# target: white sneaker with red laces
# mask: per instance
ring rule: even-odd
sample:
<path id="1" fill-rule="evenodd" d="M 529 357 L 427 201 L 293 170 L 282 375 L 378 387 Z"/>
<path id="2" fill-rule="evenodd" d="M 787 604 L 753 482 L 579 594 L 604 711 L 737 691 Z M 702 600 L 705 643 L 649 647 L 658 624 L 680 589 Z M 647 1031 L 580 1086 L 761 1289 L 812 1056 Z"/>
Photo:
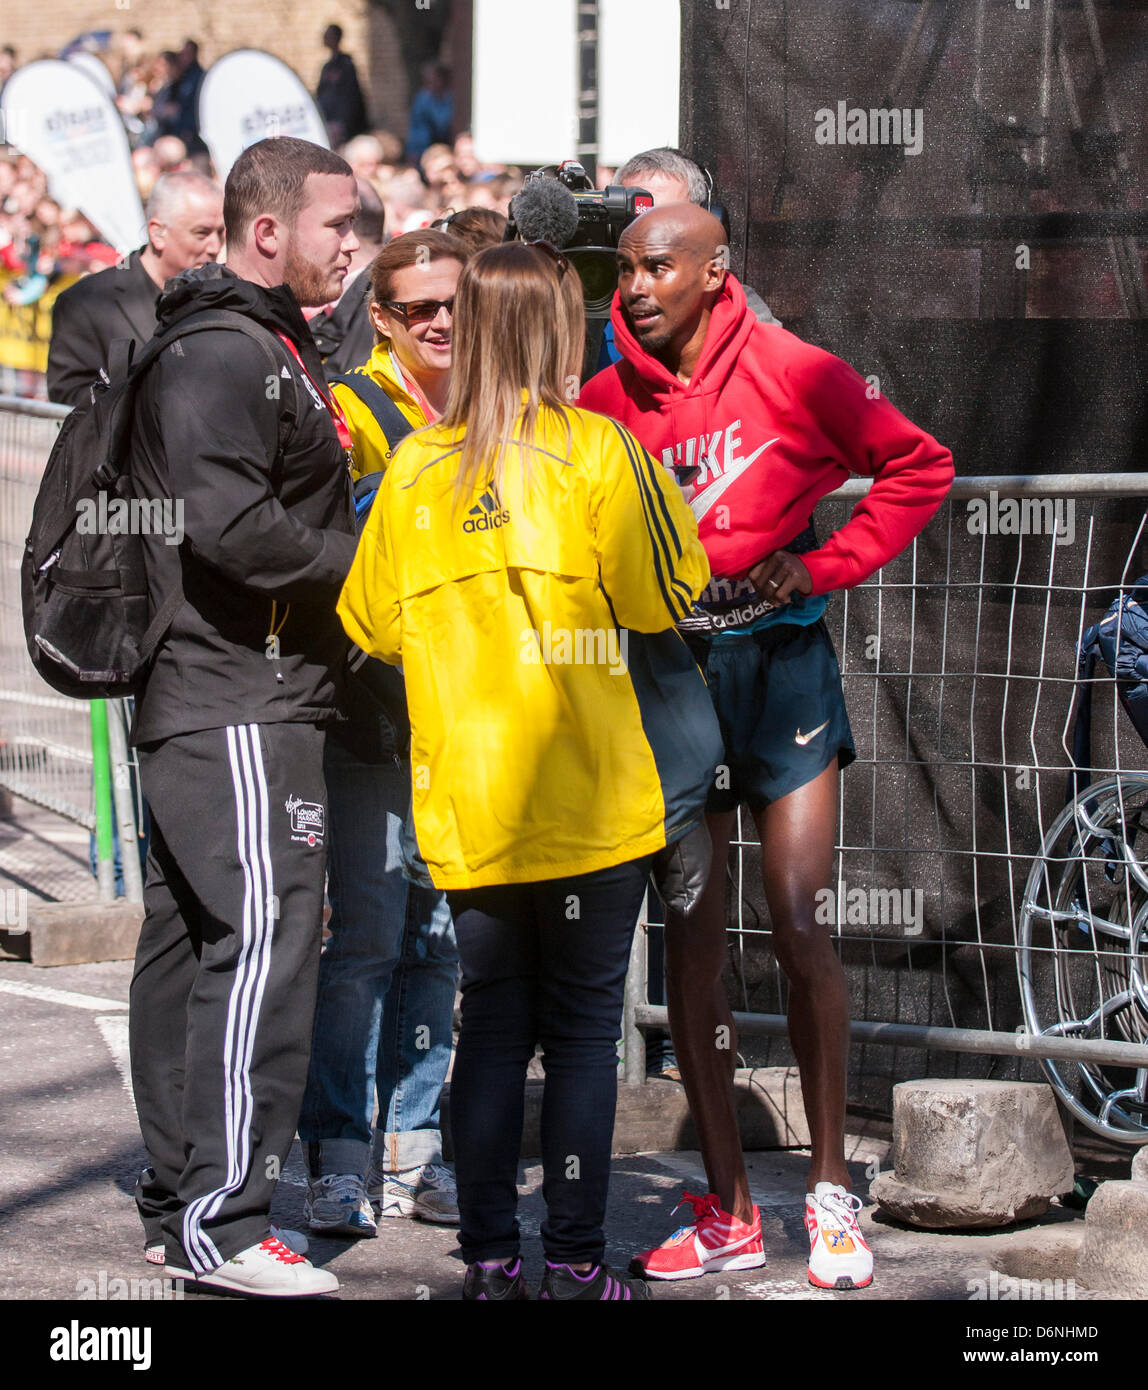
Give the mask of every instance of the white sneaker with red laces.
<path id="1" fill-rule="evenodd" d="M 819 1288 L 847 1290 L 867 1287 L 873 1280 L 873 1256 L 860 1231 L 856 1216 L 862 1205 L 861 1200 L 841 1186 L 820 1181 L 806 1198 L 805 1223 L 810 1239 L 809 1282 Z"/>
<path id="2" fill-rule="evenodd" d="M 753 1221 L 748 1224 L 721 1209 L 714 1193 L 699 1197 L 685 1192 L 679 1206 L 689 1203 L 693 1209 L 695 1222 L 682 1227 L 658 1247 L 634 1257 L 629 1266 L 631 1273 L 654 1280 L 678 1280 L 699 1277 L 709 1272 L 757 1268 L 765 1264 L 758 1207 L 752 1209 Z"/>
<path id="3" fill-rule="evenodd" d="M 280 1228 L 272 1224 L 270 1228 L 270 1234 L 280 1241 L 296 1254 L 307 1255 L 309 1248 L 309 1240 L 303 1233 L 284 1228 Z M 147 1263 L 160 1266 L 165 1266 L 165 1248 L 162 1241 L 145 1246 L 145 1259 Z"/>
<path id="4" fill-rule="evenodd" d="M 166 1265 L 167 1278 L 184 1280 L 199 1286 L 264 1297 L 306 1297 L 336 1292 L 340 1284 L 334 1275 L 316 1268 L 304 1257 L 296 1253 L 274 1236 L 270 1235 L 260 1243 L 241 1252 L 207 1274 L 196 1274 Z"/>

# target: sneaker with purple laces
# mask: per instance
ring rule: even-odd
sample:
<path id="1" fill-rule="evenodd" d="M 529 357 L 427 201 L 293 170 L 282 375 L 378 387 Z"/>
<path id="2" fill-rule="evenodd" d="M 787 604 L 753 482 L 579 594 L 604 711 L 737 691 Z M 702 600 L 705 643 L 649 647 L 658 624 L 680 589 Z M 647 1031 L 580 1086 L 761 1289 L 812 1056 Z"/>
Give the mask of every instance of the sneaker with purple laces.
<path id="1" fill-rule="evenodd" d="M 499 1261 L 476 1262 L 467 1266 L 463 1294 L 464 1301 L 509 1301 L 530 1300 L 530 1294 L 522 1274 L 522 1262 L 520 1257 L 509 1264 Z"/>
<path id="2" fill-rule="evenodd" d="M 614 1270 L 602 1263 L 583 1273 L 579 1273 L 566 1264 L 547 1261 L 539 1295 L 539 1300 L 589 1300 L 600 1301 L 651 1300 L 650 1290 L 644 1281 Z"/>

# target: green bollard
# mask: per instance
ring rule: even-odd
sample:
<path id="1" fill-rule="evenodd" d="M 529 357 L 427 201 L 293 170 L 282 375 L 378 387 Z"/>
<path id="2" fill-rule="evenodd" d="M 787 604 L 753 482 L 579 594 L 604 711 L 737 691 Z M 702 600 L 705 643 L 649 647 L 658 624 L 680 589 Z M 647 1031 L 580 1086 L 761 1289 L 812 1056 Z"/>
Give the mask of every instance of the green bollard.
<path id="1" fill-rule="evenodd" d="M 103 699 L 90 702 L 91 736 L 97 868 L 97 877 L 100 901 L 112 902 L 115 898 L 113 819 L 110 771 L 107 703 Z"/>

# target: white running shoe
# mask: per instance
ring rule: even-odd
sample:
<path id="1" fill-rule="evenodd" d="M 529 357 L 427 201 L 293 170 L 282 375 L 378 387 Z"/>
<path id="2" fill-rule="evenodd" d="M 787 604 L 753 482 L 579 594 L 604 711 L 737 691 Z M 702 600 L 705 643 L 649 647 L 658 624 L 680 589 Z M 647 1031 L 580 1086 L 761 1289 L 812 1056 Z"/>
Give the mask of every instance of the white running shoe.
<path id="1" fill-rule="evenodd" d="M 360 1175 L 351 1173 L 325 1176 L 309 1182 L 304 1205 L 304 1216 L 312 1232 L 327 1235 L 341 1234 L 350 1236 L 373 1237 L 377 1232 L 376 1221 Z"/>
<path id="2" fill-rule="evenodd" d="M 859 1229 L 856 1214 L 862 1207 L 861 1200 L 839 1185 L 819 1181 L 813 1193 L 806 1196 L 805 1223 L 810 1239 L 809 1282 L 819 1288 L 847 1290 L 867 1287 L 873 1280 L 873 1257 Z"/>
<path id="3" fill-rule="evenodd" d="M 372 1166 L 367 1177 L 367 1197 L 377 1207 L 379 1218 L 414 1217 L 440 1224 L 459 1224 L 457 1190 L 454 1172 L 448 1165 L 434 1163 L 398 1172 L 391 1172 Z"/>
<path id="4" fill-rule="evenodd" d="M 294 1252 L 270 1234 L 264 1241 L 241 1252 L 207 1274 L 199 1275 L 167 1265 L 167 1276 L 210 1289 L 217 1289 L 263 1297 L 308 1297 L 336 1292 L 340 1284 L 333 1274 L 316 1268 L 303 1256 Z"/>
<path id="5" fill-rule="evenodd" d="M 309 1242 L 307 1236 L 301 1232 L 276 1227 L 273 1223 L 270 1227 L 270 1234 L 296 1254 L 307 1255 L 309 1248 Z M 145 1247 L 145 1259 L 150 1264 L 165 1266 L 165 1246 L 161 1242 Z"/>

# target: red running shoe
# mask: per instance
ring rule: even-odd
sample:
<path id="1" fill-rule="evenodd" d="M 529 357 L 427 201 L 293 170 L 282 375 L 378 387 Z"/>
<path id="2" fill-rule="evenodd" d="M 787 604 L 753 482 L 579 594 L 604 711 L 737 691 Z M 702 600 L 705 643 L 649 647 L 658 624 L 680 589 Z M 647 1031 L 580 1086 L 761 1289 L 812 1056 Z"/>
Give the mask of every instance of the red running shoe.
<path id="1" fill-rule="evenodd" d="M 695 1222 L 680 1228 L 659 1247 L 634 1257 L 629 1266 L 631 1272 L 654 1280 L 679 1280 L 699 1277 L 709 1272 L 758 1268 L 765 1264 L 759 1210 L 754 1206 L 752 1224 L 746 1224 L 721 1209 L 714 1193 L 699 1197 L 685 1192 L 679 1207 L 688 1202 L 693 1208 Z"/>

